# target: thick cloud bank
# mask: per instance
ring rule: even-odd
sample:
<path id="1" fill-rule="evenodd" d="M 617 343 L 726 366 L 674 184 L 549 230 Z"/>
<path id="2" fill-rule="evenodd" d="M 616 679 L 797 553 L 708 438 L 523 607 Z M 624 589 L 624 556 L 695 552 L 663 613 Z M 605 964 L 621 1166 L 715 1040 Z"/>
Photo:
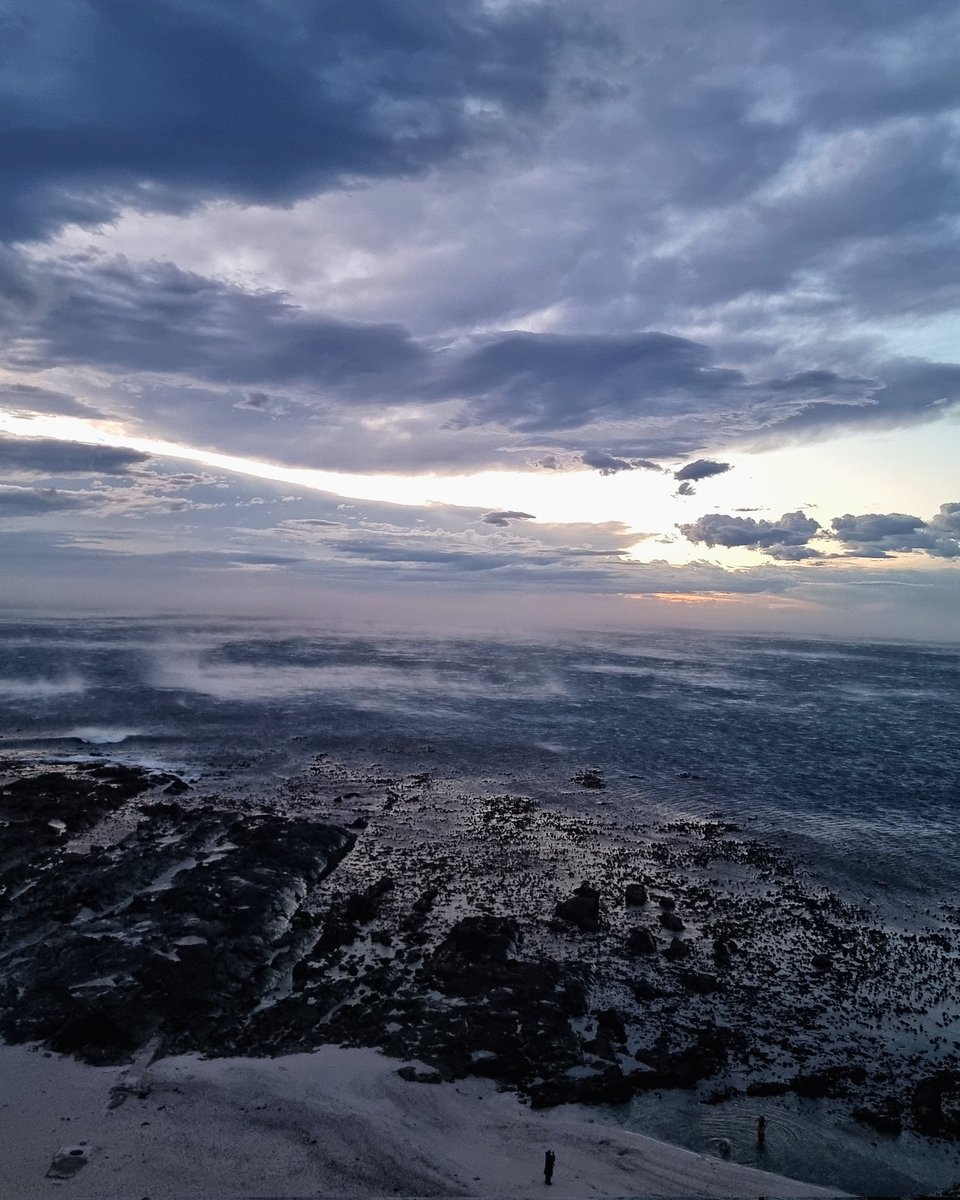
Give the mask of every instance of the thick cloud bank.
<path id="1" fill-rule="evenodd" d="M 477 0 L 362 0 L 349 4 L 303 4 L 295 0 L 161 1 L 131 5 L 122 0 L 54 0 L 40 7 L 28 0 L 7 0 L 3 7 L 6 52 L 16 69 L 4 73 L 3 104 L 4 183 L 0 197 L 0 235 L 9 239 L 38 238 L 66 222 L 103 223 L 126 206 L 178 212 L 214 197 L 280 204 L 358 179 L 419 173 L 502 133 L 545 104 L 561 30 L 548 5 L 487 5 Z"/>
<path id="2" fill-rule="evenodd" d="M 829 530 L 824 530 L 816 520 L 799 511 L 785 514 L 777 521 L 721 514 L 706 514 L 694 522 L 680 525 L 679 530 L 688 541 L 710 547 L 746 547 L 779 559 L 794 559 L 818 557 L 827 552 L 809 547 L 808 542 L 818 536 L 840 543 L 844 556 L 865 558 L 889 558 L 896 554 L 918 552 L 940 558 L 960 558 L 960 503 L 945 503 L 931 520 L 899 513 L 846 515 L 833 518 Z"/>

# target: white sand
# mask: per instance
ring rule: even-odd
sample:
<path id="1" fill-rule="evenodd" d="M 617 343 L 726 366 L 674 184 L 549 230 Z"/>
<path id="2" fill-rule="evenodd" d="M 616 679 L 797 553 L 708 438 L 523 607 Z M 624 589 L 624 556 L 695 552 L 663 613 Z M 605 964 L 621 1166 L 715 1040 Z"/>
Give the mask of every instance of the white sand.
<path id="1" fill-rule="evenodd" d="M 142 1074 L 151 1091 L 144 1100 L 134 1095 L 110 1109 L 111 1092 L 124 1074 L 117 1068 L 93 1068 L 27 1048 L 0 1046 L 0 1196 L 7 1200 L 55 1196 L 76 1200 L 332 1196 L 544 1196 L 542 1162 L 548 1145 L 558 1155 L 551 1200 L 576 1196 L 798 1197 L 840 1194 L 706 1157 L 589 1120 L 589 1110 L 569 1108 L 532 1112 L 482 1079 L 442 1085 L 407 1083 L 396 1076 L 397 1063 L 371 1051 L 325 1047 L 316 1052 L 263 1060 L 176 1058 L 158 1060 Z M 81 1146 L 89 1158 L 73 1178 L 55 1181 L 45 1176 L 57 1151 Z M 129 1071 L 126 1080 L 135 1085 L 141 1076 Z"/>

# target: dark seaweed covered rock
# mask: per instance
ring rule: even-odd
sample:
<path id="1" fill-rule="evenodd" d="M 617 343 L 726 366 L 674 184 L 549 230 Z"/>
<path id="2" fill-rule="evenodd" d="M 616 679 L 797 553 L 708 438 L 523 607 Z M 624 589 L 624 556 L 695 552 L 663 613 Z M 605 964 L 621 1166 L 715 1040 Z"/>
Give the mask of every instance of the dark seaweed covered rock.
<path id="1" fill-rule="evenodd" d="M 656 954 L 657 949 L 657 943 L 652 931 L 645 927 L 637 927 L 629 932 L 626 942 L 626 953 L 631 956 Z"/>
<path id="2" fill-rule="evenodd" d="M 599 930 L 601 913 L 599 892 L 588 884 L 584 883 L 574 890 L 573 895 L 557 904 L 554 914 L 557 918 L 586 932 L 595 932 Z"/>
<path id="3" fill-rule="evenodd" d="M 664 956 L 671 960 L 681 960 L 690 956 L 693 952 L 693 947 L 689 942 L 674 935 L 669 945 L 663 952 Z"/>
<path id="4" fill-rule="evenodd" d="M 172 800 L 146 807 L 134 831 L 111 848 L 55 856 L 23 895 L 8 902 L 5 922 L 0 929 L 0 951 L 5 955 L 5 996 L 17 996 L 16 1003 L 0 1007 L 0 1032 L 11 1041 L 38 1040 L 94 1063 L 124 1062 L 150 1035 L 159 1034 L 172 1049 L 205 1048 L 223 1025 L 253 1010 L 270 980 L 272 964 L 312 930 L 312 922 L 296 920 L 302 900 L 351 848 L 353 838 L 343 830 L 319 822 L 267 814 L 243 815 L 227 810 L 188 813 Z M 90 774 L 95 787 L 108 786 L 107 799 L 135 792 L 135 780 L 125 773 L 106 779 Z M 42 780 L 47 795 L 55 798 L 60 812 L 71 808 L 61 788 Z M 57 914 L 58 924 L 50 929 L 49 914 Z"/>
<path id="5" fill-rule="evenodd" d="M 593 789 L 603 789 L 607 786 L 603 770 L 598 768 L 589 768 L 580 771 L 574 777 L 574 781 L 584 788 Z"/>

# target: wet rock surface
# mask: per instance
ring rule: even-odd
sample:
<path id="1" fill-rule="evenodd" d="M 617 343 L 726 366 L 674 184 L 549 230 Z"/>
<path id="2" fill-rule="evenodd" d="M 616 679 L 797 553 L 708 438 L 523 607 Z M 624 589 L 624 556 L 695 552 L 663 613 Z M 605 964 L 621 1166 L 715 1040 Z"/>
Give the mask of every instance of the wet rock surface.
<path id="1" fill-rule="evenodd" d="M 0 809 L 23 849 L 3 876 L 3 918 L 0 922 L 0 1033 L 10 1041 L 36 1040 L 92 1063 L 125 1062 L 148 1038 L 160 1033 L 167 1049 L 204 1048 L 223 1026 L 244 1017 L 289 958 L 296 958 L 306 932 L 298 916 L 305 897 L 352 846 L 352 836 L 328 824 L 262 812 L 239 812 L 213 802 L 189 809 L 166 796 L 170 778 L 114 767 L 64 767 L 59 770 L 23 774 L 0 787 Z"/>
<path id="2" fill-rule="evenodd" d="M 894 927 L 813 882 L 783 853 L 723 821 L 620 822 L 553 809 L 511 794 L 465 794 L 425 773 L 395 778 L 377 768 L 352 769 L 321 758 L 266 803 L 234 802 L 181 789 L 170 776 L 105 766 L 5 766 L 0 782 L 0 819 L 6 821 L 0 870 L 0 1031 L 8 1040 L 35 1040 L 93 1062 L 128 1062 L 153 1038 L 159 1051 L 259 1055 L 304 1050 L 327 1042 L 377 1047 L 409 1064 L 401 1069 L 413 1085 L 478 1075 L 496 1079 L 537 1107 L 571 1102 L 621 1104 L 649 1090 L 692 1089 L 713 1104 L 741 1095 L 828 1098 L 883 1137 L 907 1128 L 932 1138 L 960 1137 L 958 914 L 944 910 L 925 928 Z"/>

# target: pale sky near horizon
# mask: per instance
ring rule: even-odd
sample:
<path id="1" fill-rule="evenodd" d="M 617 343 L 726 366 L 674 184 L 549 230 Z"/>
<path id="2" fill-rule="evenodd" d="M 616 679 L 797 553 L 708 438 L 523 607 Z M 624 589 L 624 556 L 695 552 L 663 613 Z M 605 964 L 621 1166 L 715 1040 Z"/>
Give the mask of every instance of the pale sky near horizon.
<path id="1" fill-rule="evenodd" d="M 156 0 L 147 7 L 104 0 L 0 1 L 7 55 L 0 122 L 0 331 L 0 611 L 230 612 L 409 627 L 627 628 L 684 623 L 727 629 L 960 640 L 960 145 L 960 8 L 940 0 L 809 0 L 797 7 L 770 0 L 553 0 L 351 0 Z"/>

